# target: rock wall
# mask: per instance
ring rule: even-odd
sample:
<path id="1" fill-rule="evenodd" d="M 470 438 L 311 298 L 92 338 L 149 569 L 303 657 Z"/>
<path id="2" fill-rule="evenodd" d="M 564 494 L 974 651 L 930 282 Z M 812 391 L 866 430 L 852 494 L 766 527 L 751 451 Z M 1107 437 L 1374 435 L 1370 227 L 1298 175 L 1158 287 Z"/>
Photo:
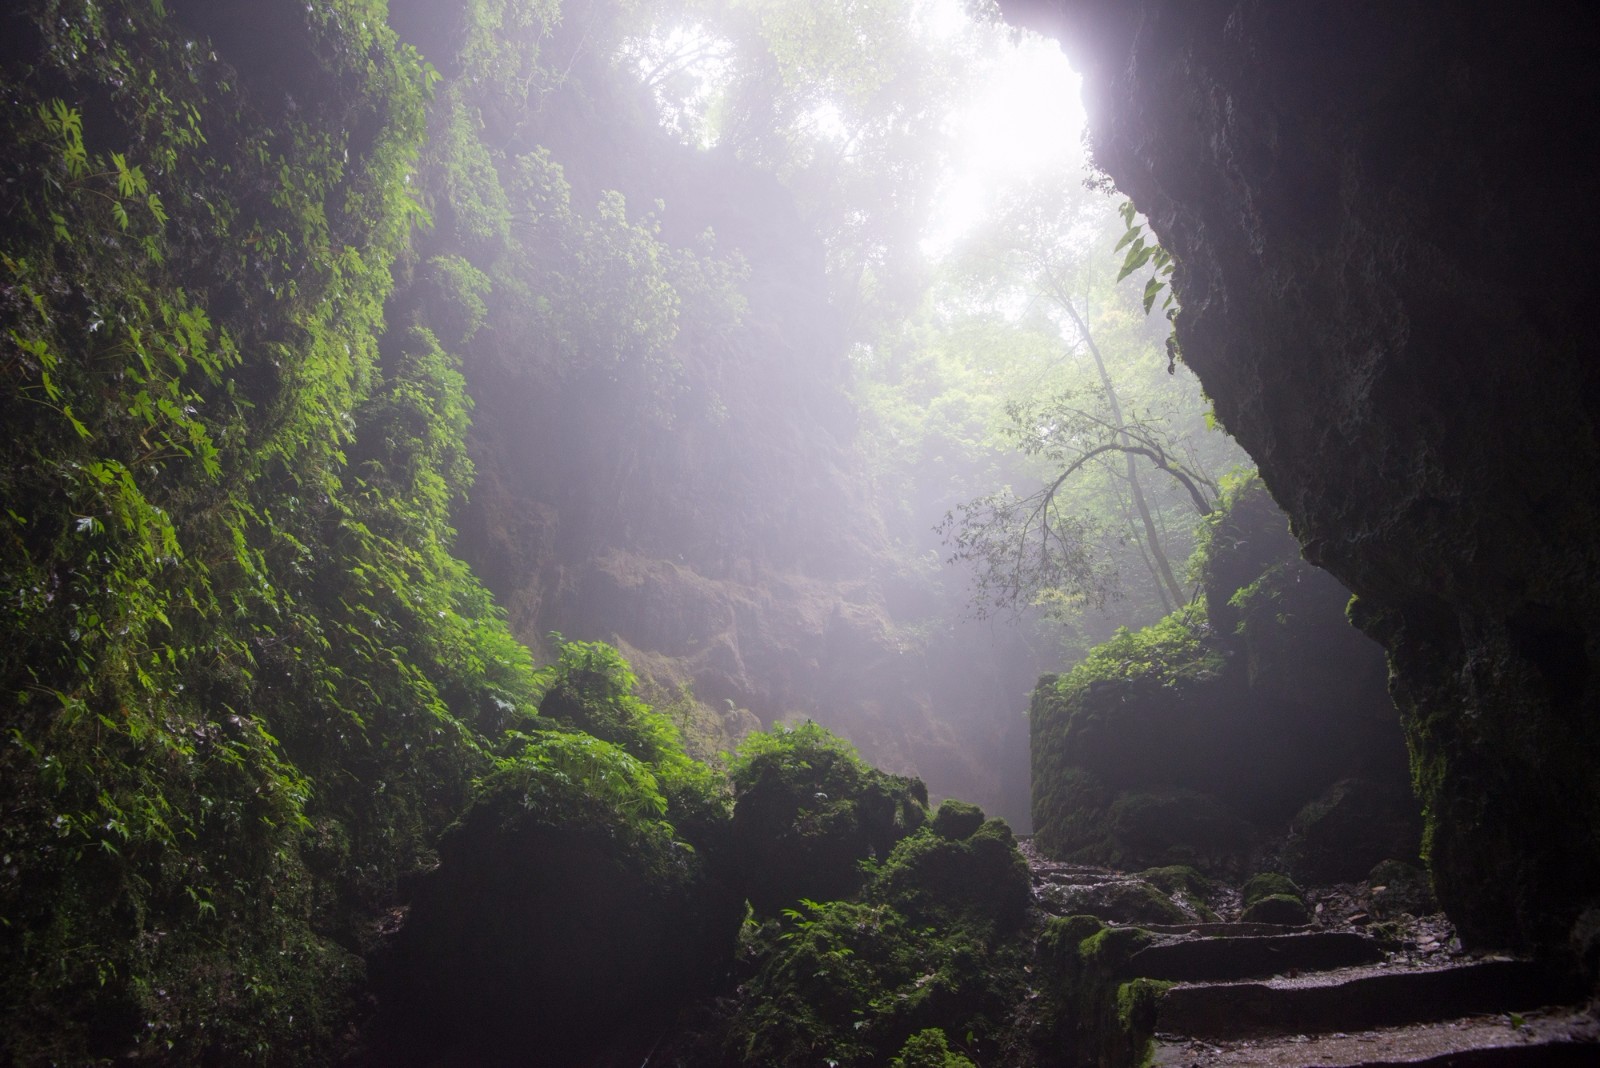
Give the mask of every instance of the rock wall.
<path id="1" fill-rule="evenodd" d="M 1386 646 L 1428 822 L 1426 846 L 1441 901 L 1472 944 L 1557 949 L 1600 928 L 1600 705 L 1593 666 L 1600 655 L 1600 374 L 1587 317 L 1598 210 L 1587 151 L 1596 143 L 1596 8 L 1579 3 L 1485 4 L 1071 0 L 1062 4 L 1002 3 L 1012 17 L 1055 32 L 1082 73 L 1096 162 L 1145 214 L 1176 261 L 1177 339 L 1228 429 L 1252 455 L 1310 558 L 1358 594 L 1357 623 Z"/>

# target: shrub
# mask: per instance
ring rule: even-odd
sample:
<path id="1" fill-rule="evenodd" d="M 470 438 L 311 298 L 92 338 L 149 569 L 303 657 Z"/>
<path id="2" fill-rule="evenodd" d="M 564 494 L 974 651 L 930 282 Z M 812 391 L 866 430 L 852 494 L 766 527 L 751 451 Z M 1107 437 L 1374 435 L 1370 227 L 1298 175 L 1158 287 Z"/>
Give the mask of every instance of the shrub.
<path id="1" fill-rule="evenodd" d="M 862 887 L 861 861 L 886 856 L 896 843 L 926 820 L 926 788 L 919 780 L 890 775 L 867 766 L 847 742 L 810 721 L 792 728 L 781 725 L 748 736 L 730 765 L 729 774 L 735 796 L 732 824 L 733 858 L 748 898 L 759 914 L 769 916 L 804 899 L 831 900 L 851 897 Z"/>

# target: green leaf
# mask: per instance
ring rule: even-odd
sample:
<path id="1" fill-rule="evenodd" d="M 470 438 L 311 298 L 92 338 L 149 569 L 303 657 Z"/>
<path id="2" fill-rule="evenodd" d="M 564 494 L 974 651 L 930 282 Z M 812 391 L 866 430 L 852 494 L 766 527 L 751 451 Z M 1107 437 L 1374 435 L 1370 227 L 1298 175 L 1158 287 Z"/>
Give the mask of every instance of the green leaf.
<path id="1" fill-rule="evenodd" d="M 1119 282 L 1146 264 L 1150 259 L 1155 246 L 1145 246 L 1141 237 L 1131 248 L 1116 279 Z"/>
<path id="2" fill-rule="evenodd" d="M 1145 313 L 1150 314 L 1155 298 L 1166 285 L 1158 276 L 1154 276 L 1147 281 L 1144 288 L 1142 301 Z"/>

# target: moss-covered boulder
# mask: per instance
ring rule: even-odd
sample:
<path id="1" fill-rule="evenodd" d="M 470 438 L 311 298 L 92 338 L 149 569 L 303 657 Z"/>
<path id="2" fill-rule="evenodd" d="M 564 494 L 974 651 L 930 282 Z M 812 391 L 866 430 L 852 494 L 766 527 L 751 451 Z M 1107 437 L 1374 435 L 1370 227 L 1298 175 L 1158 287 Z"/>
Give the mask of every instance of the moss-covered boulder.
<path id="1" fill-rule="evenodd" d="M 742 890 L 760 916 L 771 916 L 806 899 L 824 901 L 854 897 L 863 884 L 861 861 L 886 857 L 898 841 L 926 822 L 926 789 L 919 780 L 886 774 L 865 764 L 848 742 L 809 721 L 791 728 L 780 724 L 746 738 L 729 771 L 735 795 L 730 847 Z"/>
<path id="2" fill-rule="evenodd" d="M 1397 714 L 1385 691 L 1386 669 L 1380 650 L 1343 617 L 1348 595 L 1335 581 L 1301 560 L 1282 513 L 1258 481 L 1248 478 L 1230 487 L 1220 509 L 1207 522 L 1191 568 L 1206 598 L 1139 632 L 1121 631 L 1065 676 L 1046 676 L 1035 690 L 1031 710 L 1035 841 L 1049 856 L 1132 868 L 1185 863 L 1215 873 L 1243 875 L 1257 856 L 1307 804 L 1335 783 L 1355 776 L 1383 785 L 1415 821 L 1416 803 L 1407 801 L 1406 757 Z M 1363 873 L 1378 859 L 1363 852 L 1351 862 Z"/>
<path id="3" fill-rule="evenodd" d="M 439 866 L 419 882 L 405 924 L 373 966 L 382 1012 L 373 1034 L 374 1064 L 509 1063 L 539 1049 L 542 1064 L 589 1064 L 601 1049 L 627 1050 L 648 1039 L 688 1001 L 709 991 L 713 981 L 731 962 L 744 902 L 711 875 L 696 851 L 663 818 L 668 806 L 649 767 L 613 745 L 587 735 L 542 733 L 486 780 L 475 803 L 441 843 Z"/>
<path id="4" fill-rule="evenodd" d="M 1310 922 L 1311 914 L 1301 890 L 1288 876 L 1274 872 L 1257 873 L 1240 889 L 1243 908 L 1240 919 L 1245 922 L 1291 925 L 1303 925 Z"/>
<path id="5" fill-rule="evenodd" d="M 937 925 L 978 924 L 1006 934 L 1021 926 L 1030 901 L 1031 881 L 1028 866 L 1016 848 L 1012 832 L 1002 820 L 988 820 L 964 838 L 954 839 L 939 833 L 937 824 L 904 840 L 892 851 L 873 880 L 868 896 L 891 905 L 914 922 Z"/>
<path id="6" fill-rule="evenodd" d="M 969 837 L 985 823 L 983 810 L 977 805 L 953 799 L 947 799 L 940 804 L 933 817 L 932 826 L 935 833 L 942 837 L 957 840 Z"/>
<path id="7" fill-rule="evenodd" d="M 1059 888 L 1047 888 L 1042 902 L 1051 911 L 1090 916 L 1109 922 L 1133 924 L 1180 924 L 1197 922 L 1202 918 L 1196 911 L 1174 901 L 1171 895 L 1137 877 Z"/>

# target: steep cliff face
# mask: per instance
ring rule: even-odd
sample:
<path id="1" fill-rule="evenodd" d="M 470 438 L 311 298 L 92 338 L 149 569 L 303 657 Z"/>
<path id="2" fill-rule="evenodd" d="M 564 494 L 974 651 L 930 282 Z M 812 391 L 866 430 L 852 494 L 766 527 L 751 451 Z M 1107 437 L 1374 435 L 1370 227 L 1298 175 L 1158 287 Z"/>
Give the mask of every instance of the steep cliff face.
<path id="1" fill-rule="evenodd" d="M 1177 261 L 1178 341 L 1227 427 L 1253 456 L 1310 558 L 1358 594 L 1357 623 L 1386 646 L 1429 824 L 1427 847 L 1442 902 L 1472 943 L 1553 948 L 1600 926 L 1600 704 L 1593 667 L 1600 654 L 1600 377 L 1584 312 L 1598 218 L 1586 150 L 1596 142 L 1595 68 L 1584 53 L 1596 37 L 1597 13 L 1583 4 L 1438 6 L 1421 4 L 1080 2 L 1006 5 L 1012 16 L 1054 29 L 1082 71 L 1096 161 L 1136 203 Z"/>

